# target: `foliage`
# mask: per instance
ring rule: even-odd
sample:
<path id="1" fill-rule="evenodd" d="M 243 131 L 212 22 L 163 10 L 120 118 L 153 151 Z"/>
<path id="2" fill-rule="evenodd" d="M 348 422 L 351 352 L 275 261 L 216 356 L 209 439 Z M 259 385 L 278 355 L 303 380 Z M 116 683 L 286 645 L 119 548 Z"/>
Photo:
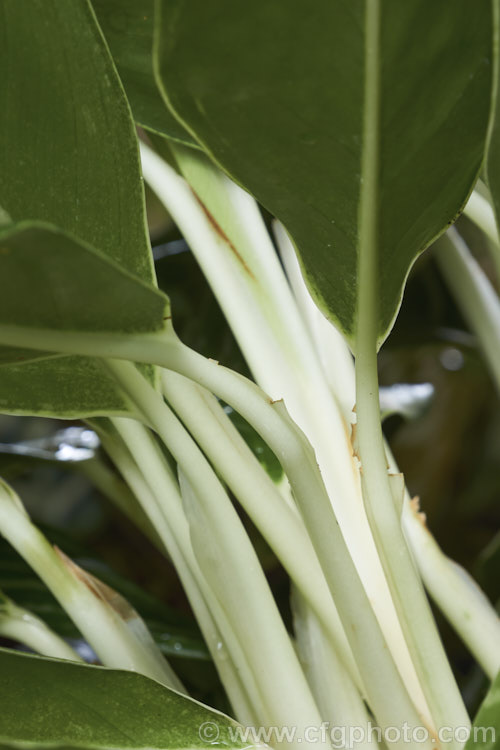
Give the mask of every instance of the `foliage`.
<path id="1" fill-rule="evenodd" d="M 175 569 L 200 630 L 122 578 L 81 558 L 64 539 L 55 545 L 36 527 L 15 491 L 3 481 L 0 487 L 0 532 L 15 551 L 0 555 L 0 634 L 41 654 L 27 655 L 10 648 L 0 650 L 0 742 L 10 747 L 183 747 L 317 744 L 318 728 L 363 730 L 362 748 L 404 747 L 403 726 L 425 748 L 463 748 L 470 719 L 423 586 L 493 685 L 472 726 L 499 730 L 500 627 L 497 613 L 471 578 L 445 555 L 431 535 L 382 434 L 376 354 L 393 326 L 408 275 L 417 257 L 433 243 L 441 274 L 475 336 L 495 384 L 500 389 L 500 302 L 491 281 L 469 251 L 458 215 L 464 210 L 489 238 L 486 250 L 500 268 L 494 215 L 499 206 L 498 1 L 482 0 L 471 14 L 466 1 L 318 0 L 312 8 L 299 0 L 206 3 L 198 0 L 30 0 L 29 14 L 19 0 L 0 0 L 1 57 L 5 96 L 0 118 L 0 408 L 2 414 L 86 420 L 101 448 L 87 458 L 52 456 L 93 481 L 142 532 L 155 556 L 146 578 L 167 559 Z M 167 213 L 158 212 L 163 247 L 156 247 L 158 284 L 146 217 L 144 178 Z M 292 583 L 291 612 L 276 600 L 265 574 L 268 561 L 280 563 Z M 196 702 L 187 693 L 208 695 L 202 672 L 210 654 L 226 697 L 207 695 L 212 708 Z M 52 447 L 34 454 L 32 439 L 4 451 L 50 460 Z M 79 664 L 85 642 L 103 667 Z M 179 293 L 175 274 L 188 275 L 190 294 Z M 6 475 L 32 467 L 5 461 Z M 472 737 L 466 749 L 498 746 Z M 372 720 L 381 734 L 379 740 L 365 737 Z M 484 569 L 495 564 L 496 546 L 491 544 Z M 189 247 L 210 289 L 185 254 Z M 266 735 L 243 734 L 245 728 L 273 729 Z M 390 411 L 416 411 L 398 399 Z M 318 740 L 325 748 L 336 742 L 333 732 Z M 477 179 L 486 164 L 487 186 Z"/>

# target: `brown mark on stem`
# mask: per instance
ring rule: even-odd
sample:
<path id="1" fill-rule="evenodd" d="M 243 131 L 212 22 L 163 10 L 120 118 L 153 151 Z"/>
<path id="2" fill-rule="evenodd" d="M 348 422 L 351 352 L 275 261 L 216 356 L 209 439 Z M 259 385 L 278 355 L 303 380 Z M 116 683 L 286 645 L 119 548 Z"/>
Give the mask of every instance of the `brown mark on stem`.
<path id="1" fill-rule="evenodd" d="M 425 513 L 420 510 L 420 496 L 415 496 L 410 500 L 410 504 L 413 511 L 418 519 L 421 523 L 423 527 L 427 530 L 427 517 Z"/>
<path id="2" fill-rule="evenodd" d="M 225 242 L 235 255 L 243 267 L 246 272 L 250 275 L 252 279 L 256 279 L 254 275 L 244 259 L 239 252 L 233 243 L 199 197 L 191 187 L 194 196 L 207 218 L 210 224 L 218 236 Z"/>
<path id="3" fill-rule="evenodd" d="M 125 622 L 139 617 L 135 610 L 124 597 L 109 586 L 98 579 L 80 567 L 58 547 L 54 544 L 54 549 L 56 553 L 70 572 L 89 589 L 96 598 L 112 608 L 119 616 Z"/>

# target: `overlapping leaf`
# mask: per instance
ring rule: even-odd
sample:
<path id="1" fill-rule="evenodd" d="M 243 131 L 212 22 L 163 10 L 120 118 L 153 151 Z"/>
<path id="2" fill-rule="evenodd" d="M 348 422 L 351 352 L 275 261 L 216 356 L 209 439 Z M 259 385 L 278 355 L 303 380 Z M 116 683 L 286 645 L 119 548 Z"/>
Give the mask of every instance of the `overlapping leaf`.
<path id="1" fill-rule="evenodd" d="M 92 4 L 101 28 L 108 44 L 131 106 L 135 121 L 145 128 L 173 140 L 198 149 L 198 145 L 168 109 L 159 92 L 153 74 L 152 54 L 154 15 L 154 0 L 92 0 Z"/>
<path id="2" fill-rule="evenodd" d="M 159 18 L 156 42 L 157 75 L 167 101 L 182 122 L 221 166 L 285 224 L 295 242 L 311 290 L 321 309 L 340 326 L 352 344 L 355 338 L 360 244 L 360 211 L 367 130 L 375 128 L 378 166 L 373 190 L 365 199 L 375 204 L 377 227 L 373 239 L 377 260 L 378 340 L 385 338 L 399 306 L 404 280 L 415 258 L 456 216 L 471 190 L 482 161 L 490 103 L 492 30 L 490 2 L 479 2 L 471 15 L 468 0 L 450 0 L 437 4 L 433 0 L 319 1 L 312 6 L 299 0 L 206 3 L 202 0 L 158 0 Z M 367 79 L 367 48 L 379 48 L 370 71 L 376 70 L 375 87 Z M 367 8 L 374 10 L 368 23 Z"/>
<path id="3" fill-rule="evenodd" d="M 3 73 L 3 95 L 0 115 L 0 202 L 5 222 L 41 221 L 50 223 L 101 253 L 147 284 L 155 280 L 145 221 L 143 192 L 134 124 L 122 86 L 88 0 L 61 3 L 56 0 L 32 0 L 29 11 L 16 0 L 4 0 L 0 5 L 0 63 Z M 123 411 L 123 400 L 99 365 L 85 358 L 58 357 L 35 364 L 28 353 L 14 349 L 3 349 L 0 357 L 4 363 L 12 359 L 16 364 L 0 367 L 1 408 L 16 413 L 38 413 L 64 416 Z M 81 258 L 74 253 L 75 243 L 58 248 L 67 255 L 64 281 L 45 257 L 49 244 L 41 241 L 32 243 L 31 258 L 39 254 L 36 265 L 38 277 L 29 263 L 19 267 L 19 277 L 10 279 L 11 296 L 17 295 L 19 309 L 33 310 L 33 294 L 49 306 L 39 305 L 40 321 L 49 308 L 55 314 L 57 304 L 74 293 L 78 278 L 85 278 L 73 300 L 73 307 L 102 314 L 104 308 L 94 300 L 97 286 L 103 291 L 99 278 L 104 266 L 95 267 L 96 274 L 82 273 Z M 118 301 L 118 288 L 108 273 L 108 324 L 112 318 L 115 330 L 126 324 L 132 306 L 125 295 Z M 0 253 L 0 276 L 8 286 L 14 253 Z M 144 310 L 142 331 L 150 324 L 150 311 Z M 63 314 L 55 322 L 60 329 L 67 327 Z M 142 307 L 135 310 L 136 324 L 142 314 Z M 72 274 L 76 282 L 67 281 Z"/>
<path id="4" fill-rule="evenodd" d="M 155 288 L 146 284 L 89 246 L 48 224 L 28 222 L 15 225 L 0 236 L 0 330 L 10 326 L 14 332 L 29 329 L 42 338 L 44 329 L 72 332 L 132 334 L 162 329 L 169 312 L 168 299 Z M 43 361 L 23 360 L 26 355 L 13 348 L 13 364 L 0 366 L 0 410 L 7 413 L 51 415 L 70 417 L 108 413 L 127 414 L 129 409 L 123 397 L 97 359 L 78 357 L 46 358 L 46 352 L 40 352 Z M 2 356 L 8 358 L 10 351 L 3 347 Z"/>

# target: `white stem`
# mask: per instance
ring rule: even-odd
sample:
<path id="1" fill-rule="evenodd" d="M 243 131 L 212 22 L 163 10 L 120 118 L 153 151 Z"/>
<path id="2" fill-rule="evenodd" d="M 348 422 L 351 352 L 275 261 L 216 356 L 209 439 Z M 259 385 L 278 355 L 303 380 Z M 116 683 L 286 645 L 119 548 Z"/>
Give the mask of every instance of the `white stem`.
<path id="1" fill-rule="evenodd" d="M 0 636 L 16 641 L 30 648 L 37 653 L 49 657 L 77 661 L 83 661 L 77 652 L 39 618 L 29 611 L 17 605 L 11 600 L 0 594 Z"/>
<path id="2" fill-rule="evenodd" d="M 162 377 L 163 390 L 170 403 L 227 484 L 238 499 L 270 545 L 306 599 L 316 612 L 340 657 L 359 686 L 361 681 L 340 621 L 315 553 L 297 511 L 287 504 L 214 397 L 208 392 L 178 374 L 164 371 Z"/>
<path id="3" fill-rule="evenodd" d="M 278 412 L 279 404 L 271 403 L 259 388 L 245 378 L 210 361 L 181 344 L 171 333 L 134 336 L 120 336 L 105 334 L 74 333 L 70 335 L 52 330 L 35 331 L 17 326 L 0 325 L 0 342 L 12 346 L 24 346 L 35 349 L 151 363 L 173 370 L 199 383 L 237 410 L 261 435 L 282 462 L 290 481 L 340 616 L 355 659 L 362 675 L 370 705 L 382 727 L 407 721 L 415 727 L 420 721 L 391 657 L 388 648 L 332 510 L 330 501 L 320 476 L 314 455 L 296 426 Z M 385 685 L 394 685 L 387 693 L 380 691 L 381 674 Z M 311 492 L 317 495 L 316 502 L 310 502 Z"/>
<path id="4" fill-rule="evenodd" d="M 262 720 L 263 712 L 261 699 L 249 668 L 229 624 L 207 588 L 192 549 L 189 534 L 189 527 L 182 509 L 179 488 L 164 457 L 149 432 L 135 420 L 125 419 L 113 419 L 118 434 L 101 433 L 101 439 L 106 450 L 137 498 L 146 514 L 161 538 L 166 551 L 174 565 L 195 615 L 238 720 L 245 725 L 258 725 Z"/>
<path id="5" fill-rule="evenodd" d="M 163 349 L 163 365 L 195 380 L 235 408 L 262 436 L 280 459 L 289 478 L 297 501 L 335 602 L 354 656 L 362 675 L 370 705 L 382 727 L 407 721 L 415 727 L 421 722 L 396 669 L 334 515 L 317 467 L 315 456 L 303 435 L 288 417 L 282 403 L 271 403 L 257 387 L 242 377 L 204 358 L 180 344 L 166 343 Z M 380 680 L 393 688 L 380 692 Z"/>
<path id="6" fill-rule="evenodd" d="M 434 538 L 423 524 L 423 520 L 411 503 L 409 493 L 405 491 L 403 511 L 403 529 L 426 588 L 451 625 L 463 639 L 465 643 L 487 674 L 495 676 L 500 668 L 500 626 L 497 612 L 467 572 L 454 562 L 445 556 Z M 339 347 L 338 355 L 333 349 L 333 360 L 348 353 L 347 344 L 340 338 L 331 338 L 325 343 L 322 335 L 317 340 L 317 347 Z M 388 446 L 386 445 L 390 473 L 399 474 L 399 469 Z"/>
<path id="7" fill-rule="evenodd" d="M 476 190 L 474 190 L 462 212 L 481 229 L 497 248 L 500 247 L 500 242 L 494 212 L 488 200 L 484 197 Z"/>
<path id="8" fill-rule="evenodd" d="M 306 286 L 295 250 L 289 236 L 281 223 L 275 220 L 273 228 L 281 258 L 291 287 L 302 317 L 306 323 L 324 372 L 325 377 L 341 409 L 347 426 L 351 424 L 355 398 L 354 359 L 340 332 L 327 320 L 314 302 Z"/>
<path id="9" fill-rule="evenodd" d="M 271 726 L 276 719 L 275 706 L 266 703 L 266 695 L 261 686 L 262 675 L 256 672 L 251 661 L 252 657 L 240 628 L 234 624 L 234 608 L 245 610 L 246 604 L 245 591 L 227 587 L 227 579 L 221 581 L 220 571 L 227 567 L 228 561 L 207 531 L 210 523 L 187 478 L 179 467 L 179 479 L 183 504 L 188 521 L 190 537 L 195 558 L 199 566 L 203 590 L 207 593 L 212 611 L 221 629 L 221 639 L 217 646 L 220 658 L 227 659 L 230 654 L 233 658 L 238 674 L 251 698 L 257 720 L 254 726 Z"/>
<path id="10" fill-rule="evenodd" d="M 216 596 L 238 635 L 241 646 L 248 653 L 251 666 L 274 724 L 285 725 L 293 720 L 302 730 L 319 722 L 319 715 L 255 552 L 231 503 L 212 469 L 194 442 L 158 394 L 145 380 L 131 363 L 108 360 L 107 364 L 128 396 L 136 405 L 139 412 L 157 432 L 188 479 L 207 519 L 207 544 L 215 545 L 217 556 L 213 561 L 218 571 L 217 579 L 211 578 L 212 588 L 217 583 Z M 239 591 L 244 597 L 239 606 L 234 606 L 234 600 L 240 597 Z"/>
<path id="11" fill-rule="evenodd" d="M 146 146 L 140 146 L 145 178 L 174 219 L 191 247 L 223 310 L 257 382 L 275 400 L 283 398 L 290 416 L 304 432 L 314 448 L 326 488 L 346 542 L 400 671 L 421 711 L 426 712 L 425 701 L 402 633 L 369 526 L 361 497 L 359 477 L 351 446 L 346 436 L 349 425 L 340 413 L 324 375 L 312 342 L 282 270 L 255 201 L 226 177 L 203 156 L 189 149 L 174 146 L 173 151 L 181 170 L 205 207 L 204 209 L 184 180 L 167 164 Z M 346 357 L 342 365 L 348 374 L 349 363 Z"/>
<path id="12" fill-rule="evenodd" d="M 43 535 L 30 521 L 18 497 L 9 486 L 2 482 L 0 486 L 0 532 L 38 574 L 68 614 L 104 664 L 111 667 L 139 672 L 169 687 L 179 690 L 181 685 L 162 654 L 156 647 L 143 622 L 132 609 L 127 613 L 128 621 L 115 609 L 95 586 L 96 582 L 50 545 Z"/>
<path id="13" fill-rule="evenodd" d="M 428 716 L 428 707 L 393 604 L 367 519 L 362 498 L 357 466 L 354 468 L 356 501 L 349 505 L 349 516 L 333 498 L 332 504 L 341 522 L 341 526 L 373 607 L 395 660 L 416 705 L 422 714 Z M 313 301 L 303 279 L 293 246 L 282 225 L 275 222 L 275 232 L 280 252 L 295 295 L 314 342 L 332 393 L 343 414 L 346 428 L 344 438 L 346 444 L 352 452 L 349 434 L 355 397 L 355 384 L 354 361 L 344 339 L 331 323 L 326 320 Z M 353 538 L 358 544 L 349 543 Z"/>
<path id="14" fill-rule="evenodd" d="M 491 680 L 494 680 L 500 670 L 500 620 L 497 613 L 484 594 L 468 573 L 443 553 L 425 525 L 425 520 L 414 505 L 406 502 L 404 508 L 404 522 L 405 530 L 427 589 L 434 600 Z"/>
<path id="15" fill-rule="evenodd" d="M 280 350 L 274 346 L 274 338 L 262 308 L 265 298 L 259 291 L 257 269 L 225 237 L 224 230 L 218 231 L 216 222 L 211 220 L 186 181 L 146 145 L 140 143 L 143 174 L 147 182 L 167 209 L 193 251 L 223 310 L 240 345 L 244 342 L 246 355 L 252 368 L 256 370 L 257 375 L 275 383 L 286 370 Z M 200 181 L 209 182 L 208 188 L 216 193 L 222 190 L 228 203 L 233 197 L 227 189 L 230 183 L 222 177 L 218 179 L 210 170 L 204 170 L 200 162 Z M 190 164 L 188 152 L 183 160 L 192 175 L 197 164 Z M 263 361 L 261 354 L 263 346 L 270 356 Z M 180 159 L 185 152 L 179 147 L 176 152 Z M 199 191 L 204 192 L 200 184 Z"/>
<path id="16" fill-rule="evenodd" d="M 360 729 L 363 734 L 362 739 L 356 746 L 360 750 L 375 750 L 379 747 L 375 739 L 369 737 L 366 731 L 370 719 L 366 706 L 348 673 L 332 648 L 323 628 L 299 592 L 293 588 L 292 593 L 292 608 L 294 619 L 294 629 L 296 636 L 297 650 L 310 685 L 319 707 L 323 721 L 329 722 L 330 732 L 347 727 Z"/>
<path id="17" fill-rule="evenodd" d="M 484 355 L 497 388 L 500 392 L 500 299 L 486 275 L 470 252 L 465 242 L 453 227 L 437 243 L 435 257 L 456 301 L 472 331 L 477 335 Z"/>

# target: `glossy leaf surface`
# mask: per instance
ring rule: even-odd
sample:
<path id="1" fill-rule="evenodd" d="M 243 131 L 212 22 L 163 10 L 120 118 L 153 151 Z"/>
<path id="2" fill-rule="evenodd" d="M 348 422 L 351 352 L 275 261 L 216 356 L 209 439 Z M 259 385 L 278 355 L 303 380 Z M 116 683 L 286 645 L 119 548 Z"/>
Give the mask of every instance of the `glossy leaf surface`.
<path id="1" fill-rule="evenodd" d="M 32 222 L 26 222 L 6 230 L 0 237 L 0 324 L 43 331 L 48 330 L 127 333 L 160 330 L 169 314 L 168 300 L 162 293 L 120 268 L 117 264 L 88 246 L 54 227 Z M 16 349 L 1 348 L 3 363 L 0 367 L 0 410 L 7 413 L 53 415 L 64 417 L 88 416 L 110 412 L 123 414 L 129 411 L 126 402 L 115 386 L 112 379 L 97 360 L 81 357 L 61 357 L 32 361 L 30 356 Z M 9 355 L 14 359 L 8 365 Z"/>
<path id="2" fill-rule="evenodd" d="M 297 247 L 310 289 L 321 309 L 340 326 L 352 344 L 355 340 L 360 226 L 359 212 L 363 188 L 367 130 L 375 128 L 377 162 L 374 189 L 367 199 L 376 205 L 377 225 L 374 240 L 377 255 L 378 339 L 385 338 L 400 304 L 403 283 L 414 258 L 455 218 L 471 189 L 481 164 L 488 120 L 491 78 L 491 5 L 487 2 L 478 3 L 472 15 L 466 0 L 436 3 L 431 0 L 379 0 L 368 22 L 369 2 L 320 0 L 312 8 L 301 0 L 247 3 L 222 0 L 215 5 L 201 0 L 159 0 L 161 15 L 156 38 L 157 77 L 172 108 L 215 160 L 285 224 Z M 378 78 L 375 87 L 367 82 L 372 64 L 366 69 L 367 49 L 379 49 L 374 64 Z"/>
<path id="3" fill-rule="evenodd" d="M 207 736 L 203 736 L 203 729 L 209 721 L 213 733 L 209 745 L 243 748 L 243 743 L 232 741 L 230 730 L 238 726 L 231 719 L 172 691 L 138 674 L 40 658 L 0 649 L 0 700 L 2 707 L 0 718 L 0 742 L 11 743 L 35 742 L 39 748 L 56 744 L 86 748 L 207 748 Z"/>

